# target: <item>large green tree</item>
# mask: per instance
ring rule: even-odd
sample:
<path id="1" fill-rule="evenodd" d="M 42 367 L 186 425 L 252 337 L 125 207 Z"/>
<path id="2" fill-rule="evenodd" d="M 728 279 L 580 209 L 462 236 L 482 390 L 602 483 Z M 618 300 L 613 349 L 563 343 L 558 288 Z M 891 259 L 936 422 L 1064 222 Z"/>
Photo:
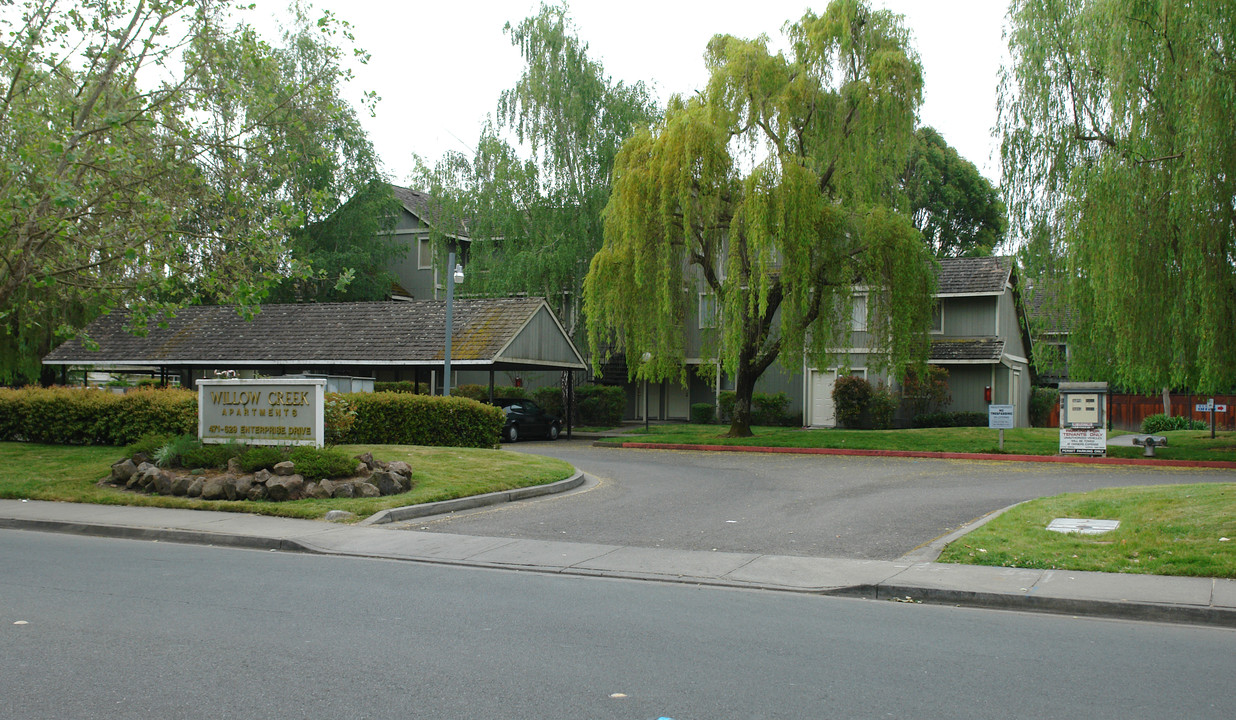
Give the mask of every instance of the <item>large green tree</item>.
<path id="1" fill-rule="evenodd" d="M 524 71 L 515 86 L 500 95 L 495 117 L 485 126 L 473 154 L 449 153 L 430 170 L 422 170 L 420 182 L 440 205 L 439 231 L 450 232 L 463 225 L 472 240 L 467 292 L 482 295 L 525 293 L 545 296 L 575 332 L 574 318 L 588 261 L 601 246 L 603 233 L 602 212 L 607 202 L 614 160 L 623 141 L 655 117 L 655 106 L 643 83 L 628 85 L 608 77 L 600 63 L 591 58 L 564 6 L 542 4 L 538 13 L 505 30 L 524 61 Z"/>
<path id="2" fill-rule="evenodd" d="M 705 92 L 690 98 L 672 97 L 662 121 L 630 138 L 616 160 L 612 193 L 606 210 L 604 246 L 592 260 L 585 287 L 585 311 L 594 364 L 612 347 L 625 352 L 633 379 L 686 379 L 684 322 L 695 314 L 695 290 L 713 294 L 720 309 L 719 330 L 710 347 L 735 383 L 736 403 L 730 435 L 750 435 L 751 399 L 756 380 L 776 360 L 797 369 L 805 354 L 811 362 L 824 367 L 831 350 L 850 346 L 855 291 L 865 294 L 871 363 L 897 369 L 926 355 L 933 275 L 924 244 L 907 216 L 895 212 L 921 97 L 921 68 L 899 16 L 850 0 L 834 0 L 821 17 L 810 13 L 787 28 L 791 54 L 770 53 L 766 37 L 749 40 L 717 35 L 708 45 L 706 59 L 711 76 Z"/>
<path id="3" fill-rule="evenodd" d="M 920 231 L 936 257 L 988 256 L 1003 241 L 1006 228 L 1005 208 L 998 191 L 978 170 L 974 164 L 964 158 L 931 127 L 920 127 L 916 133 L 904 180 L 911 215 L 916 228 Z"/>
<path id="4" fill-rule="evenodd" d="M 1229 2 L 1176 2 L 1169 0 L 1013 0 L 1010 11 L 1011 65 L 1005 69 L 1001 92 L 1000 118 L 1005 188 L 1015 229 L 1024 238 L 1050 232 L 1050 244 L 1063 248 L 1067 260 L 1065 288 L 1072 321 L 1070 374 L 1078 377 L 1107 380 L 1135 392 L 1167 387 L 1204 392 L 1230 390 L 1236 383 L 1236 148 L 1231 137 L 1236 109 L 1236 5 Z"/>
<path id="5" fill-rule="evenodd" d="M 0 6 L 0 300 L 2 382 L 38 378 L 38 356 L 101 313 L 122 305 L 132 310 L 136 331 L 160 312 L 198 301 L 234 302 L 251 309 L 280 277 L 306 275 L 311 271 L 288 254 L 287 241 L 294 230 L 325 216 L 345 197 L 375 177 L 375 161 L 351 108 L 339 98 L 342 49 L 350 41 L 347 26 L 328 14 L 313 21 L 299 4 L 282 46 L 273 46 L 231 15 L 231 4 L 212 0 L 81 0 L 73 4 L 31 0 Z"/>

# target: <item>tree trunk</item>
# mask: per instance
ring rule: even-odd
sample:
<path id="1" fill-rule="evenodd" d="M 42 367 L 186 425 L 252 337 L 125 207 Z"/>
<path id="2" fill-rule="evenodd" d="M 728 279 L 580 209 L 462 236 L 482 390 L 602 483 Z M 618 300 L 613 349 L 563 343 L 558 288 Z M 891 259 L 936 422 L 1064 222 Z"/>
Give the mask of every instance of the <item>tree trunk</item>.
<path id="1" fill-rule="evenodd" d="M 1170 417 L 1171 415 L 1171 394 L 1170 387 L 1165 386 L 1162 391 L 1162 399 L 1164 415 Z"/>
<path id="2" fill-rule="evenodd" d="M 740 361 L 735 380 L 735 401 L 730 430 L 723 436 L 740 438 L 754 436 L 751 429 L 752 407 L 752 399 L 756 377 L 752 370 L 750 363 Z"/>

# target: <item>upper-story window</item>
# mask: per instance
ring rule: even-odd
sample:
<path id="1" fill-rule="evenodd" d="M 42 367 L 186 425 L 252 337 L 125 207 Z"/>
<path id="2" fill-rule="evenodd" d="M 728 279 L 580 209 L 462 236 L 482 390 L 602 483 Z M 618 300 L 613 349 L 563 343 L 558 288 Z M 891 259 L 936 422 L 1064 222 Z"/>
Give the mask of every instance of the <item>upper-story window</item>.
<path id="1" fill-rule="evenodd" d="M 417 253 L 417 268 L 423 270 L 433 269 L 433 246 L 431 242 L 428 238 L 421 238 L 418 240 Z"/>
<path id="2" fill-rule="evenodd" d="M 941 304 L 937 301 L 933 308 L 931 319 L 930 332 L 934 334 L 943 334 L 943 309 Z"/>
<path id="3" fill-rule="evenodd" d="M 711 292 L 699 292 L 698 313 L 698 327 L 701 329 L 718 327 L 719 311 L 715 294 Z"/>
<path id="4" fill-rule="evenodd" d="M 852 312 L 852 322 L 851 329 L 854 331 L 866 331 L 868 328 L 868 297 L 865 295 L 856 295 L 853 297 Z"/>

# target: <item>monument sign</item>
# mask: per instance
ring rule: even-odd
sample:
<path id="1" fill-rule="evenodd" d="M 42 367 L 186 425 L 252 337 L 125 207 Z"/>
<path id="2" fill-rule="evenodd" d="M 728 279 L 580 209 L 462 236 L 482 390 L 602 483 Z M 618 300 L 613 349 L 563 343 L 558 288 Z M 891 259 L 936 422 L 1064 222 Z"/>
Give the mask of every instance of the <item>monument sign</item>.
<path id="1" fill-rule="evenodd" d="M 242 442 L 253 445 L 312 445 L 320 447 L 324 442 L 324 395 L 326 380 L 322 378 L 198 380 L 198 436 L 203 443 Z"/>

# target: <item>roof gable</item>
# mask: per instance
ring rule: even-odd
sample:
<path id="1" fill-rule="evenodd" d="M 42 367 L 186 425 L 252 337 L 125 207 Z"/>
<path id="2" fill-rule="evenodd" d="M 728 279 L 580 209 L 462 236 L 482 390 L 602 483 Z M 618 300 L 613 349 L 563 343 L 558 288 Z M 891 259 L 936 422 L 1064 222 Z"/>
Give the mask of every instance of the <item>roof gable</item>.
<path id="1" fill-rule="evenodd" d="M 937 295 L 962 295 L 995 294 L 1002 293 L 1006 285 L 1010 282 L 1013 265 L 1011 257 L 1002 256 L 998 257 L 976 257 L 946 258 L 939 260 L 939 269 L 937 277 Z"/>

